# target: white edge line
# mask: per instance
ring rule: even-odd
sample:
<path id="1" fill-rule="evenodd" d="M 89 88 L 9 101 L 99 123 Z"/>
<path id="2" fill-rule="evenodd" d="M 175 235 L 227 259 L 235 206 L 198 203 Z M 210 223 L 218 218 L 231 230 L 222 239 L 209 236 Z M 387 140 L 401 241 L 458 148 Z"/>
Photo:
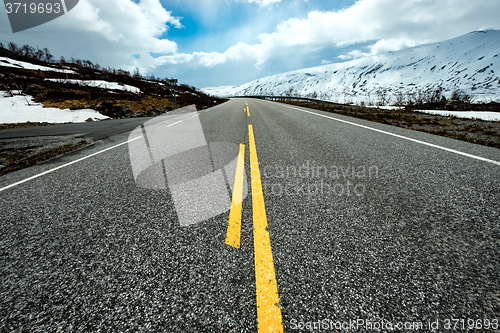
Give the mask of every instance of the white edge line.
<path id="1" fill-rule="evenodd" d="M 491 163 L 500 166 L 500 162 L 493 160 L 474 155 L 466 153 L 456 150 L 444 147 L 426 142 L 411 138 L 378 129 L 363 125 L 336 118 L 324 115 L 309 111 L 304 110 L 286 105 L 285 106 L 292 109 L 322 117 L 338 121 L 344 123 L 356 126 L 374 131 L 407 140 L 425 145 L 464 156 L 483 161 Z"/>
<path id="2" fill-rule="evenodd" d="M 41 173 L 23 180 L 7 186 L 2 188 L 0 188 L 0 192 L 7 190 L 16 186 L 32 180 L 53 172 L 55 171 L 76 163 L 97 155 L 118 147 L 139 139 L 143 137 L 139 135 L 139 137 L 132 139 L 120 144 L 110 147 L 98 152 L 89 155 L 71 162 L 60 166 Z"/>
<path id="3" fill-rule="evenodd" d="M 169 127 L 177 124 L 182 122 L 182 120 L 179 121 L 168 125 L 165 127 Z"/>
<path id="4" fill-rule="evenodd" d="M 227 103 L 229 102 L 224 102 L 224 103 L 213 106 L 204 111 L 205 112 L 213 111 L 214 110 Z"/>
<path id="5" fill-rule="evenodd" d="M 139 137 L 129 140 L 125 142 L 105 149 L 82 158 L 76 160 L 71 162 L 49 170 L 36 175 L 15 183 L 2 188 L 0 188 L 0 192 L 2 192 L 8 189 L 12 188 L 16 186 L 32 180 L 53 172 L 60 169 L 76 163 L 97 155 L 110 150 L 142 138 L 144 136 L 139 136 Z M 169 127 L 177 124 L 182 122 L 182 120 L 179 121 L 171 124 L 165 127 Z"/>
<path id="6" fill-rule="evenodd" d="M 198 114 L 196 114 L 191 117 L 196 117 L 200 115 Z"/>

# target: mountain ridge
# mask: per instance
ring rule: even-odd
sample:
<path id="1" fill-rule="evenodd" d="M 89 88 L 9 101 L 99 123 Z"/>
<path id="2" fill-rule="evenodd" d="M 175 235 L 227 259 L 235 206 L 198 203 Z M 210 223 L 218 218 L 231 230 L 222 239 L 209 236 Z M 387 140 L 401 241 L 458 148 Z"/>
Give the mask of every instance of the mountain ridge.
<path id="1" fill-rule="evenodd" d="M 205 93 L 221 97 L 234 96 L 267 95 L 290 95 L 315 98 L 337 102 L 390 104 L 401 98 L 412 98 L 412 94 L 442 89 L 444 96 L 450 96 L 457 90 L 465 91 L 472 95 L 479 101 L 490 101 L 500 98 L 500 30 L 476 31 L 445 41 L 421 45 L 397 51 L 376 55 L 372 55 L 344 62 L 324 65 L 268 76 L 239 86 L 202 88 Z"/>

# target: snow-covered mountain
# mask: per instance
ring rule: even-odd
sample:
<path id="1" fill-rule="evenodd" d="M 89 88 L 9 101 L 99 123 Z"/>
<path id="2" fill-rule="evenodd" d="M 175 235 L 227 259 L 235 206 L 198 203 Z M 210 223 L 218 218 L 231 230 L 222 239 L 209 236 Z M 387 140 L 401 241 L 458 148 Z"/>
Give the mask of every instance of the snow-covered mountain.
<path id="1" fill-rule="evenodd" d="M 222 97 L 235 96 L 270 95 L 280 96 L 289 95 L 314 98 L 339 102 L 380 102 L 382 95 L 392 103 L 400 96 L 410 93 L 429 91 L 441 87 L 446 97 L 456 90 L 461 90 L 474 96 L 476 101 L 500 100 L 500 31 L 494 30 L 473 32 L 447 41 L 423 45 L 384 54 L 365 57 L 341 63 L 332 64 L 275 75 L 256 80 L 240 86 L 205 88 L 203 92 Z"/>

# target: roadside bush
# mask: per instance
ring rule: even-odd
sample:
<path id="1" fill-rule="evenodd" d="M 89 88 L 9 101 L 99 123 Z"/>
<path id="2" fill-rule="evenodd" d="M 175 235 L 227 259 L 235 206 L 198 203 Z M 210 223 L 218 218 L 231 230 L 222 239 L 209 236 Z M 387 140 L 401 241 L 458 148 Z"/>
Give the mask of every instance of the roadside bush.
<path id="1" fill-rule="evenodd" d="M 473 98 L 472 95 L 465 92 L 463 90 L 457 89 L 452 92 L 450 99 L 452 101 L 467 103 L 469 103 L 471 102 Z"/>

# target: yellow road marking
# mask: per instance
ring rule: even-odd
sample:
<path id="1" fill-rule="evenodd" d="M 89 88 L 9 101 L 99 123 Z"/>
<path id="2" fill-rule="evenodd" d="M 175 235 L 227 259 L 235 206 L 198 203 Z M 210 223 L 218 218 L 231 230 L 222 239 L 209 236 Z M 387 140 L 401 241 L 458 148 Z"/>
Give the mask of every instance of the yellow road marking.
<path id="1" fill-rule="evenodd" d="M 256 276 L 257 311 L 258 317 L 258 333 L 277 332 L 283 332 L 282 317 L 281 312 L 272 252 L 269 234 L 259 167 L 253 130 L 252 125 L 249 125 L 249 141 L 252 189 L 253 214 L 254 230 L 255 272 Z"/>
<path id="2" fill-rule="evenodd" d="M 244 180 L 244 165 L 245 145 L 240 143 L 240 148 L 238 158 L 234 184 L 233 189 L 232 204 L 230 212 L 227 233 L 226 239 L 225 243 L 235 248 L 240 248 L 241 223 L 242 209 L 243 182 Z"/>
<path id="3" fill-rule="evenodd" d="M 247 112 L 248 117 L 250 117 L 249 107 L 247 102 L 245 101 L 244 101 L 246 108 L 243 110 Z"/>

